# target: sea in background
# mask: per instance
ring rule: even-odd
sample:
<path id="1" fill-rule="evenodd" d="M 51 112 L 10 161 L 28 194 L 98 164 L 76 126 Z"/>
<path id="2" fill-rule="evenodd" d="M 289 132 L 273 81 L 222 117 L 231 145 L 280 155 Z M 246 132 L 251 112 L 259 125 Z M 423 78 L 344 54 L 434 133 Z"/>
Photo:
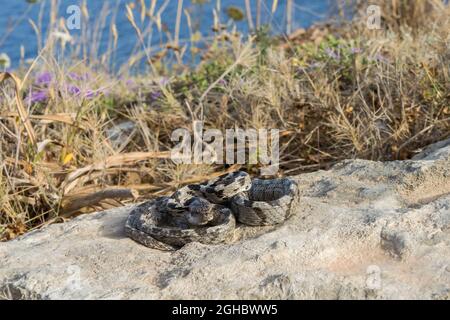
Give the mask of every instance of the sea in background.
<path id="1" fill-rule="evenodd" d="M 38 24 L 40 13 L 42 14 L 42 27 L 44 40 L 48 30 L 50 0 L 43 0 L 36 3 L 30 3 L 26 0 L 0 0 L 0 54 L 5 53 L 11 58 L 11 68 L 17 67 L 20 61 L 20 49 L 22 45 L 25 53 L 25 60 L 37 57 L 38 45 L 36 34 L 31 25 L 30 20 Z M 107 51 L 109 40 L 109 26 L 110 19 L 115 19 L 118 35 L 117 49 L 115 53 L 115 63 L 119 65 L 127 60 L 136 47 L 137 39 L 135 31 L 126 17 L 125 5 L 139 1 L 113 0 L 106 1 L 96 0 L 88 0 L 87 5 L 89 16 L 89 23 L 93 25 L 103 12 L 110 12 L 105 18 L 105 31 L 99 39 L 98 52 Z M 294 0 L 292 8 L 292 30 L 299 28 L 305 28 L 328 17 L 332 8 L 332 0 Z M 212 27 L 214 20 L 213 9 L 217 7 L 217 0 L 202 1 L 186 0 L 183 3 L 183 10 L 188 10 L 191 16 L 193 28 L 204 37 L 213 35 Z M 286 0 L 278 1 L 277 10 L 272 14 L 272 0 L 262 0 L 261 13 L 261 24 L 269 25 L 272 33 L 279 34 L 286 32 Z M 178 0 L 158 0 L 155 11 L 162 9 L 161 19 L 164 27 L 170 34 L 174 35 Z M 239 31 L 245 33 L 249 31 L 248 23 L 245 17 L 245 2 L 241 0 L 221 0 L 220 5 L 220 19 L 223 24 L 232 21 L 226 11 L 231 6 L 240 8 L 244 14 L 244 19 L 240 21 L 233 21 Z M 71 5 L 80 5 L 83 0 L 59 0 L 58 17 L 68 17 L 67 8 Z M 146 37 L 147 45 L 152 46 L 165 43 L 169 40 L 164 33 L 153 32 L 151 37 Z M 191 35 L 187 23 L 186 14 L 181 16 L 180 43 L 189 39 Z M 250 0 L 253 20 L 256 20 L 256 0 Z M 76 40 L 81 38 L 81 30 L 70 30 L 71 36 Z M 145 2 L 149 5 L 149 1 Z"/>

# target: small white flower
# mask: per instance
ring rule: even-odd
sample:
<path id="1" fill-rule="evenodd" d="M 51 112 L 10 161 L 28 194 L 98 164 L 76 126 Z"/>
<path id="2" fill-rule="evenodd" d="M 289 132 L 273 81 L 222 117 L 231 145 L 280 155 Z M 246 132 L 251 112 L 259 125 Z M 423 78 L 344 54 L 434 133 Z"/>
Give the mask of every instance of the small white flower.
<path id="1" fill-rule="evenodd" d="M 11 61 L 9 57 L 6 53 L 1 53 L 0 56 L 0 68 L 8 69 L 11 65 Z"/>

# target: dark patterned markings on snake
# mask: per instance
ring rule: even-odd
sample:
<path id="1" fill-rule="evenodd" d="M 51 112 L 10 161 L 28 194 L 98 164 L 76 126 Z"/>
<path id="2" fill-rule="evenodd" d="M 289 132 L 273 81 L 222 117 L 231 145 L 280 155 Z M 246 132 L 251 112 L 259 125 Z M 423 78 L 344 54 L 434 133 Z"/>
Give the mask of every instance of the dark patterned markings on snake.
<path id="1" fill-rule="evenodd" d="M 267 180 L 256 179 L 252 180 L 248 174 L 241 171 L 229 173 L 199 184 L 192 184 L 181 188 L 170 196 L 162 197 L 142 203 L 131 211 L 125 225 L 126 234 L 136 242 L 151 248 L 167 251 L 176 250 L 190 242 L 199 242 L 205 244 L 217 244 L 232 241 L 236 224 L 236 220 L 240 223 L 251 226 L 263 226 L 280 224 L 290 217 L 296 210 L 299 204 L 297 193 L 297 184 L 291 179 L 287 178 Z"/>

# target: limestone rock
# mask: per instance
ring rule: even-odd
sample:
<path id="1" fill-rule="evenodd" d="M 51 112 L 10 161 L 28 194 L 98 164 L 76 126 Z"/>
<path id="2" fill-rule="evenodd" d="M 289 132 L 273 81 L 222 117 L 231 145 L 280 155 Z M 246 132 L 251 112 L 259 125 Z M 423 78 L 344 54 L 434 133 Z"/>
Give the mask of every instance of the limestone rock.
<path id="1" fill-rule="evenodd" d="M 125 237 L 123 227 L 130 207 L 81 216 L 67 223 L 50 225 L 9 242 L 0 244 L 0 297 L 19 299 L 243 299 L 450 299 L 450 141 L 445 141 L 428 148 L 410 161 L 378 162 L 359 160 L 346 160 L 328 171 L 321 171 L 297 176 L 302 206 L 292 218 L 277 228 L 256 228 L 240 226 L 236 232 L 236 243 L 214 246 L 192 243 L 173 253 L 163 252 L 144 247 Z"/>

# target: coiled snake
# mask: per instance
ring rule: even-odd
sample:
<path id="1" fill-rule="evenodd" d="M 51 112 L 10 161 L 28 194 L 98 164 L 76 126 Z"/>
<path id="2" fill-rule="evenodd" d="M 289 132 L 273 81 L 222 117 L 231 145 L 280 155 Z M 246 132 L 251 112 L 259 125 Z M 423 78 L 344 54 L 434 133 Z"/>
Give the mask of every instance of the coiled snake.
<path id="1" fill-rule="evenodd" d="M 216 244 L 231 241 L 233 237 L 237 221 L 244 224 L 254 226 L 276 225 L 282 223 L 294 213 L 298 205 L 297 186 L 294 180 L 288 178 L 268 180 L 252 179 L 247 173 L 240 171 L 223 175 L 203 183 L 188 185 L 180 189 L 170 196 L 162 197 L 141 204 L 131 211 L 125 226 L 125 231 L 128 236 L 137 242 L 149 247 L 161 250 L 170 251 L 178 249 L 187 243 L 196 241 L 205 244 Z"/>

